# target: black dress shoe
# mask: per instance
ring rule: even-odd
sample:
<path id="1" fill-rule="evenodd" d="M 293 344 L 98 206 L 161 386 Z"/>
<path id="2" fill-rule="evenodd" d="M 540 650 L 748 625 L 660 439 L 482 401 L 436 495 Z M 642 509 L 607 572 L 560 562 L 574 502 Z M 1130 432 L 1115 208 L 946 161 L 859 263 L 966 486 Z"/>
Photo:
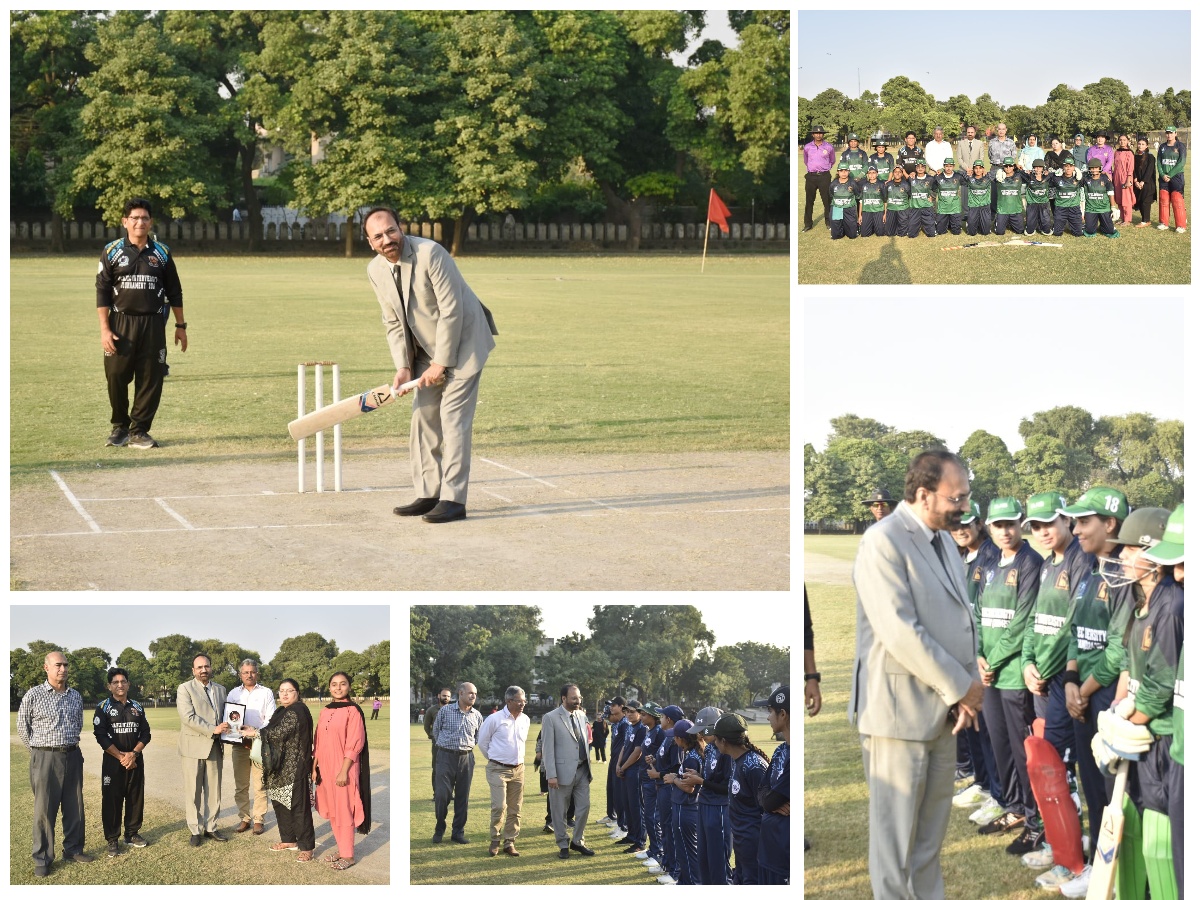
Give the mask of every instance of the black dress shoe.
<path id="1" fill-rule="evenodd" d="M 551 834 L 554 833 L 553 827 L 549 825 L 545 825 L 543 828 L 543 833 Z"/>
<path id="2" fill-rule="evenodd" d="M 419 498 L 407 505 L 394 508 L 393 513 L 399 516 L 414 516 L 423 515 L 433 509 L 438 503 L 438 497 L 432 498 Z"/>
<path id="3" fill-rule="evenodd" d="M 432 843 L 441 843 L 443 839 L 443 832 L 435 832 L 432 837 Z"/>
<path id="4" fill-rule="evenodd" d="M 590 857 L 595 855 L 595 851 L 583 845 L 571 841 L 570 845 L 570 849 L 575 851 L 585 856 Z"/>
<path id="5" fill-rule="evenodd" d="M 216 831 L 210 832 L 205 832 L 205 835 L 209 838 L 217 842 L 227 842 L 228 838 Z"/>
<path id="6" fill-rule="evenodd" d="M 564 860 L 569 858 L 569 852 L 568 848 L 561 848 L 559 851 L 559 858 Z"/>
<path id="7" fill-rule="evenodd" d="M 573 819 L 569 819 L 566 826 L 574 828 L 575 824 L 575 820 Z"/>
<path id="8" fill-rule="evenodd" d="M 627 835 L 627 836 L 618 840 L 614 841 L 614 845 L 627 844 L 634 844 L 635 839 Z"/>
<path id="9" fill-rule="evenodd" d="M 202 844 L 202 835 L 198 834 L 192 834 L 189 839 L 189 845 L 192 847 L 200 847 Z"/>
<path id="10" fill-rule="evenodd" d="M 802 228 L 801 233 L 805 233 L 812 230 L 813 226 L 809 225 Z"/>
<path id="11" fill-rule="evenodd" d="M 623 852 L 629 854 L 631 853 L 642 852 L 645 848 L 638 844 L 634 843 L 628 847 L 623 850 Z"/>
<path id="12" fill-rule="evenodd" d="M 422 517 L 423 521 L 434 524 L 466 519 L 465 505 L 451 501 L 439 501 L 435 507 Z"/>
<path id="13" fill-rule="evenodd" d="M 453 835 L 452 836 L 451 840 L 456 843 L 461 844 L 469 844 L 470 840 L 466 836 L 461 834 Z"/>

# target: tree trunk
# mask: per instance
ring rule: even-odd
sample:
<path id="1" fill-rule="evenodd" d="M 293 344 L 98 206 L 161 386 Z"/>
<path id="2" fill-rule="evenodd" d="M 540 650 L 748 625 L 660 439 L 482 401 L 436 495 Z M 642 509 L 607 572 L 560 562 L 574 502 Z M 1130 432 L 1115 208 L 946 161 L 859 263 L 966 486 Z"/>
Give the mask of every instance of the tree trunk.
<path id="1" fill-rule="evenodd" d="M 351 210 L 347 214 L 345 241 L 345 252 L 344 254 L 347 259 L 352 258 L 354 249 L 354 219 L 355 211 Z"/>
<path id="2" fill-rule="evenodd" d="M 610 211 L 625 220 L 629 231 L 626 246 L 629 251 L 637 251 L 640 246 L 640 228 L 646 204 L 643 199 L 625 200 L 617 193 L 613 186 L 605 182 L 599 182 Z"/>
<path id="3" fill-rule="evenodd" d="M 450 250 L 451 256 L 457 258 L 460 254 L 465 239 L 466 231 L 469 226 L 474 219 L 474 212 L 473 208 L 465 208 L 459 216 L 454 221 L 454 230 Z"/>
<path id="4" fill-rule="evenodd" d="M 65 243 L 65 234 L 64 223 L 61 215 L 57 211 L 53 211 L 51 223 L 51 252 L 62 254 L 66 252 Z"/>
<path id="5" fill-rule="evenodd" d="M 256 144 L 252 141 L 240 146 L 242 184 L 248 211 L 248 226 L 249 236 L 247 244 L 249 252 L 256 252 L 260 250 L 263 231 L 261 207 L 253 182 L 252 171 Z"/>

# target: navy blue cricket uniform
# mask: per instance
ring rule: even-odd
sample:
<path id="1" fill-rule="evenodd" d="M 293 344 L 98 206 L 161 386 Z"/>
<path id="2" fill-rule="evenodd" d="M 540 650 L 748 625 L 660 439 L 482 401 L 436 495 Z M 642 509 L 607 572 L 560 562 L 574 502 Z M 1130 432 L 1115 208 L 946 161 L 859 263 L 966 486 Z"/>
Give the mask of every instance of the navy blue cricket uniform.
<path id="1" fill-rule="evenodd" d="M 619 755 L 624 746 L 628 721 L 624 716 L 611 727 L 611 740 L 607 784 L 607 797 L 610 817 L 615 818 L 621 830 L 627 830 L 627 821 L 625 808 L 624 795 L 620 782 L 616 775 L 616 769 L 619 759 Z"/>
<path id="2" fill-rule="evenodd" d="M 776 814 L 767 810 L 777 809 L 784 803 L 790 803 L 790 784 L 789 775 L 790 743 L 783 743 L 778 746 L 773 755 L 766 779 L 760 790 L 760 804 L 764 810 L 760 827 L 758 857 L 761 884 L 788 884 L 790 873 L 790 817 Z"/>
<path id="3" fill-rule="evenodd" d="M 144 798 L 144 759 L 139 753 L 135 769 L 126 770 L 117 759 L 103 752 L 102 760 L 102 823 L 106 842 L 116 842 L 122 835 L 126 841 L 139 832 L 143 820 Z M 95 709 L 93 721 L 93 735 L 103 751 L 114 745 L 119 752 L 133 752 L 140 742 L 143 748 L 151 741 L 150 727 L 142 706 L 131 699 L 122 704 L 110 697 L 102 701 Z"/>
<path id="4" fill-rule="evenodd" d="M 698 816 L 698 791 L 689 794 L 673 785 L 673 813 L 675 824 L 675 858 L 679 873 L 675 880 L 681 885 L 699 884 L 698 838 L 697 834 Z M 703 772 L 703 761 L 698 749 L 689 749 L 682 757 L 676 774 L 680 775 L 689 770 L 699 773 Z"/>
<path id="5" fill-rule="evenodd" d="M 758 793 L 768 774 L 768 761 L 751 749 L 732 762 L 729 784 L 729 814 L 736 865 L 733 874 L 733 884 L 759 884 L 758 852 L 759 836 L 763 811 L 758 801 Z"/>
<path id="6" fill-rule="evenodd" d="M 648 840 L 647 850 L 650 857 L 660 861 L 662 850 L 662 832 L 657 813 L 657 794 L 661 781 L 649 778 L 646 762 L 655 757 L 664 739 L 664 732 L 660 724 L 656 724 L 653 729 L 649 730 L 641 745 L 643 753 L 641 760 L 635 767 L 638 774 L 643 814 Z"/>
<path id="7" fill-rule="evenodd" d="M 1061 236 L 1065 229 L 1077 237 L 1083 237 L 1083 222 L 1081 201 L 1083 188 L 1081 182 L 1073 177 L 1069 178 L 1064 175 L 1053 175 L 1051 179 L 1051 194 L 1055 204 L 1053 214 L 1053 236 Z"/>
<path id="8" fill-rule="evenodd" d="M 656 820 L 659 826 L 662 838 L 662 856 L 656 857 L 665 873 L 677 879 L 678 869 L 675 853 L 674 822 L 672 796 L 676 791 L 669 785 L 663 784 L 660 776 L 656 804 Z M 670 734 L 664 734 L 664 739 L 655 753 L 655 768 L 661 774 L 678 771 L 680 760 L 680 751 Z"/>
<path id="9" fill-rule="evenodd" d="M 713 742 L 704 747 L 704 783 L 701 787 L 699 806 L 698 850 L 701 884 L 731 884 L 732 871 L 729 862 L 732 851 L 732 834 L 729 823 L 729 804 L 728 789 L 732 760 L 726 755 L 719 752 Z"/>
<path id="10" fill-rule="evenodd" d="M 843 184 L 840 180 L 833 181 L 830 186 L 831 206 L 832 210 L 830 222 L 831 238 L 835 240 L 844 236 L 853 239 L 858 237 L 858 226 L 857 221 L 859 197 L 859 182 L 852 178 Z"/>
<path id="11" fill-rule="evenodd" d="M 616 779 L 624 791 L 628 826 L 627 833 L 628 842 L 644 850 L 646 833 L 640 786 L 639 764 L 626 768 L 625 774 Z M 646 726 L 640 723 L 635 726 L 631 725 L 626 734 L 626 739 L 621 761 L 623 765 L 641 745 L 648 731 Z"/>

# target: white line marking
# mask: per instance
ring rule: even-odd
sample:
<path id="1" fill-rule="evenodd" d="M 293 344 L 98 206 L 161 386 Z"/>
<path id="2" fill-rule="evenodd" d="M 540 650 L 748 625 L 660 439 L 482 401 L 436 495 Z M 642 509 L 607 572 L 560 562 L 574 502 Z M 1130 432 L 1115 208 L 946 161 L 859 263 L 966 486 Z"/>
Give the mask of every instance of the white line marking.
<path id="1" fill-rule="evenodd" d="M 280 493 L 271 491 L 264 491 L 255 493 L 184 495 L 167 495 L 160 498 L 167 500 L 201 500 L 251 498 L 260 498 L 265 496 L 280 497 L 301 496 L 295 492 Z M 131 501 L 157 501 L 160 497 L 144 496 L 132 496 L 128 497 L 101 497 L 81 498 L 83 502 L 116 502 L 123 503 Z M 344 489 L 341 493 L 392 492 L 397 492 L 411 489 L 398 487 L 365 487 Z"/>
<path id="2" fill-rule="evenodd" d="M 550 482 L 519 470 L 499 463 L 489 459 L 480 457 L 482 461 L 507 471 L 513 472 L 524 477 L 553 488 L 558 488 L 558 486 Z"/>
<path id="3" fill-rule="evenodd" d="M 125 534 L 168 533 L 177 534 L 180 529 L 176 528 L 160 528 L 158 529 L 140 529 L 79 532 L 45 533 L 35 533 L 12 535 L 13 539 L 88 535 L 92 534 L 119 535 Z M 337 527 L 352 523 L 313 523 L 297 525 L 254 525 L 234 526 L 194 527 L 192 531 L 199 532 L 235 530 L 246 530 L 300 528 Z"/>
<path id="4" fill-rule="evenodd" d="M 516 501 L 487 489 L 480 488 L 482 492 L 509 504 L 516 505 Z"/>
<path id="5" fill-rule="evenodd" d="M 194 526 L 180 514 L 167 505 L 167 503 L 161 498 L 155 498 L 156 503 L 173 518 L 181 524 L 188 530 L 196 530 L 196 527 Z"/>
<path id="6" fill-rule="evenodd" d="M 721 509 L 708 509 L 704 510 L 704 514 L 744 513 L 755 512 L 765 512 L 790 511 L 790 507 L 778 507 L 774 508 Z M 642 508 L 640 511 L 657 515 L 670 515 L 685 514 L 690 515 L 694 514 L 695 510 L 651 510 Z"/>
<path id="7" fill-rule="evenodd" d="M 58 473 L 50 469 L 50 475 L 58 485 L 68 500 L 89 526 L 94 534 L 101 532 L 101 528 L 95 520 L 89 515 Z"/>

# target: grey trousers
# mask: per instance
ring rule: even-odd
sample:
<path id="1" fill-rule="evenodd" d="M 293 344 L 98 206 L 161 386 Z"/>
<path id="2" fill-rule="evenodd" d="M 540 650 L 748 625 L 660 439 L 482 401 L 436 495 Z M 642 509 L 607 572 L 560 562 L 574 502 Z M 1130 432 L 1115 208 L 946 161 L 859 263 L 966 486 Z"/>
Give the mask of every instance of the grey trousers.
<path id="1" fill-rule="evenodd" d="M 219 748 L 215 747 L 209 758 L 203 760 L 181 757 L 185 815 L 189 831 L 194 835 L 215 831 L 221 803 L 221 787 L 223 759 Z"/>
<path id="2" fill-rule="evenodd" d="M 560 849 L 567 848 L 570 841 L 579 844 L 583 844 L 584 833 L 590 809 L 590 793 L 591 781 L 588 777 L 590 763 L 584 761 L 576 771 L 573 782 L 567 786 L 559 782 L 559 787 L 549 787 L 550 808 L 556 843 Z M 566 823 L 568 819 L 567 810 L 573 798 L 575 806 L 575 824 L 572 836 L 568 839 Z"/>
<path id="3" fill-rule="evenodd" d="M 83 793 L 83 758 L 79 747 L 64 752 L 30 749 L 30 783 L 34 798 L 32 830 L 32 857 L 36 867 L 49 867 L 55 857 L 55 826 L 60 808 L 62 813 L 64 854 L 69 856 L 84 851 L 85 827 Z"/>
<path id="4" fill-rule="evenodd" d="M 481 371 L 466 379 L 457 377 L 450 369 L 443 385 L 415 392 L 410 434 L 410 455 L 414 487 L 418 496 L 466 504 L 470 468 L 473 421 L 477 403 Z M 422 361 L 416 376 L 429 366 L 427 361 Z"/>
<path id="5" fill-rule="evenodd" d="M 944 900 L 945 892 L 940 855 L 950 816 L 957 748 L 951 725 L 947 723 L 939 737 L 929 741 L 914 741 L 868 736 L 861 736 L 864 764 L 869 790 L 869 872 L 875 900 Z"/>

